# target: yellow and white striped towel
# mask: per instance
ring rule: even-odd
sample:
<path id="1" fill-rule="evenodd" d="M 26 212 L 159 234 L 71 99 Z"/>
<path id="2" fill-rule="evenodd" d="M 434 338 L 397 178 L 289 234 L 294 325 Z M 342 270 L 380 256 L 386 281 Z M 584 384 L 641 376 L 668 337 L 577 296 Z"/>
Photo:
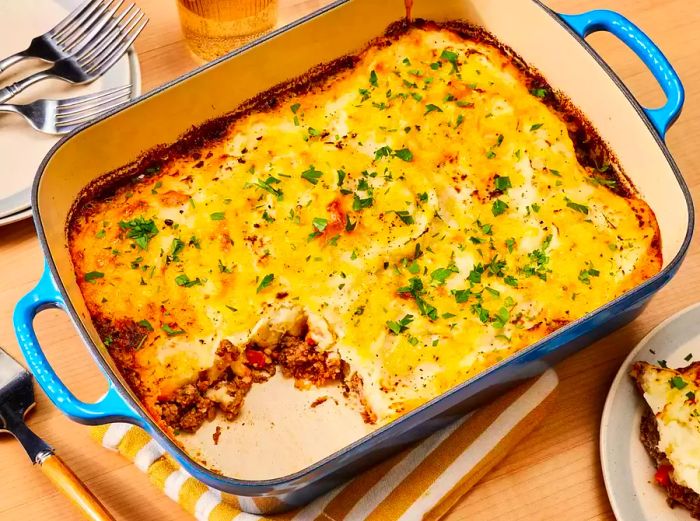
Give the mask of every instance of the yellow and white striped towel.
<path id="1" fill-rule="evenodd" d="M 551 408 L 558 383 L 556 372 L 550 370 L 542 375 L 505 394 L 501 398 L 469 415 L 324 495 L 303 508 L 272 516 L 253 515 L 244 512 L 268 511 L 263 500 L 228 495 L 209 488 L 189 475 L 142 430 L 127 424 L 114 424 L 92 428 L 92 434 L 105 447 L 118 451 L 148 475 L 153 484 L 201 521 L 317 520 L 322 521 L 374 520 L 389 521 L 438 520 L 475 484 L 535 427 Z"/>

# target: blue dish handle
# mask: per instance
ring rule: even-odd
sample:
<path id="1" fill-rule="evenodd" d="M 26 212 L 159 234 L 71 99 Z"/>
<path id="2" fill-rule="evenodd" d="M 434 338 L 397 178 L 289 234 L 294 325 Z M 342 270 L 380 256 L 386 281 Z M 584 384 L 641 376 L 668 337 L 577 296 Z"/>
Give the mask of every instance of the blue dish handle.
<path id="1" fill-rule="evenodd" d="M 55 284 L 47 266 L 42 277 L 36 287 L 24 296 L 16 305 L 13 317 L 15 331 L 18 342 L 30 370 L 41 387 L 50 399 L 62 412 L 75 421 L 90 425 L 122 421 L 141 425 L 139 414 L 121 397 L 111 381 L 105 395 L 95 403 L 87 403 L 80 400 L 64 385 L 49 363 L 40 346 L 33 327 L 33 320 L 38 313 L 49 308 L 65 309 L 65 303 Z"/>
<path id="2" fill-rule="evenodd" d="M 560 18 L 577 34 L 583 38 L 596 31 L 608 31 L 627 45 L 645 63 L 661 86 L 666 96 L 667 100 L 664 106 L 654 109 L 644 108 L 645 112 L 662 139 L 670 127 L 680 115 L 685 99 L 684 88 L 678 75 L 661 51 L 648 36 L 629 20 L 617 12 L 606 10 L 594 10 L 584 13 L 571 15 L 567 14 L 559 14 Z"/>

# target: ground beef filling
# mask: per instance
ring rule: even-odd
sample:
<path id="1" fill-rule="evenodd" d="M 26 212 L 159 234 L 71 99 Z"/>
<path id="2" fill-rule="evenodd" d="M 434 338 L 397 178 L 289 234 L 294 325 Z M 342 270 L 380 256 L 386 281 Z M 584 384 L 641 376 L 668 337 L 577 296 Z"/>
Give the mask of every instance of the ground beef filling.
<path id="1" fill-rule="evenodd" d="M 648 454 L 653 459 L 658 470 L 656 478 L 657 484 L 665 489 L 667 496 L 667 503 L 672 508 L 679 504 L 689 510 L 692 517 L 700 520 L 700 495 L 691 489 L 675 482 L 673 478 L 673 468 L 665 454 L 658 449 L 659 435 L 656 418 L 652 410 L 648 406 L 641 420 L 640 439 Z"/>
<path id="2" fill-rule="evenodd" d="M 319 386 L 343 380 L 342 361 L 316 349 L 311 341 L 285 334 L 275 348 L 263 348 L 255 344 L 236 346 L 227 340 L 223 340 L 217 349 L 215 363 L 210 369 L 200 372 L 196 382 L 183 385 L 172 395 L 157 402 L 156 409 L 163 421 L 175 431 L 194 432 L 206 421 L 211 421 L 221 412 L 228 421 L 235 419 L 241 411 L 245 397 L 254 383 L 264 382 L 274 375 L 278 365 L 286 376 L 293 377 L 301 387 L 311 384 Z"/>

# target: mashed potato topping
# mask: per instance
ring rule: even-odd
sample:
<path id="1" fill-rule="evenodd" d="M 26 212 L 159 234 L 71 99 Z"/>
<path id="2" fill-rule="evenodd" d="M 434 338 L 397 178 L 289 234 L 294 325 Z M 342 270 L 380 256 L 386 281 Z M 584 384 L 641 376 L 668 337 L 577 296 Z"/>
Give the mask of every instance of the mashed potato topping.
<path id="1" fill-rule="evenodd" d="M 199 412 L 198 421 L 212 416 L 211 404 L 219 403 L 233 418 L 249 385 L 265 379 L 279 364 L 299 380 L 319 384 L 337 380 L 358 393 L 368 421 L 384 423 L 416 407 L 630 289 L 661 269 L 658 227 L 650 207 L 634 195 L 612 165 L 580 162 L 567 118 L 551 105 L 555 95 L 544 83 L 534 87 L 530 75 L 501 47 L 437 24 L 419 24 L 370 45 L 356 57 L 353 64 L 232 121 L 224 138 L 208 142 L 190 153 L 170 156 L 74 216 L 69 235 L 78 282 L 103 339 L 151 411 L 171 425 L 195 429 L 200 423 L 181 422 L 182 415 Z"/>

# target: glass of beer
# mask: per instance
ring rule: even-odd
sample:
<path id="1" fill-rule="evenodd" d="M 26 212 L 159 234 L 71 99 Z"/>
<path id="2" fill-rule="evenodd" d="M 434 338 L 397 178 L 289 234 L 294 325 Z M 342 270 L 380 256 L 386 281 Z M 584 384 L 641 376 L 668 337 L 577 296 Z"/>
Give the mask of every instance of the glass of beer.
<path id="1" fill-rule="evenodd" d="M 189 47 L 196 55 L 205 60 L 212 60 L 262 35 L 272 29 L 276 25 L 278 9 L 278 0 L 177 0 L 182 29 Z"/>

